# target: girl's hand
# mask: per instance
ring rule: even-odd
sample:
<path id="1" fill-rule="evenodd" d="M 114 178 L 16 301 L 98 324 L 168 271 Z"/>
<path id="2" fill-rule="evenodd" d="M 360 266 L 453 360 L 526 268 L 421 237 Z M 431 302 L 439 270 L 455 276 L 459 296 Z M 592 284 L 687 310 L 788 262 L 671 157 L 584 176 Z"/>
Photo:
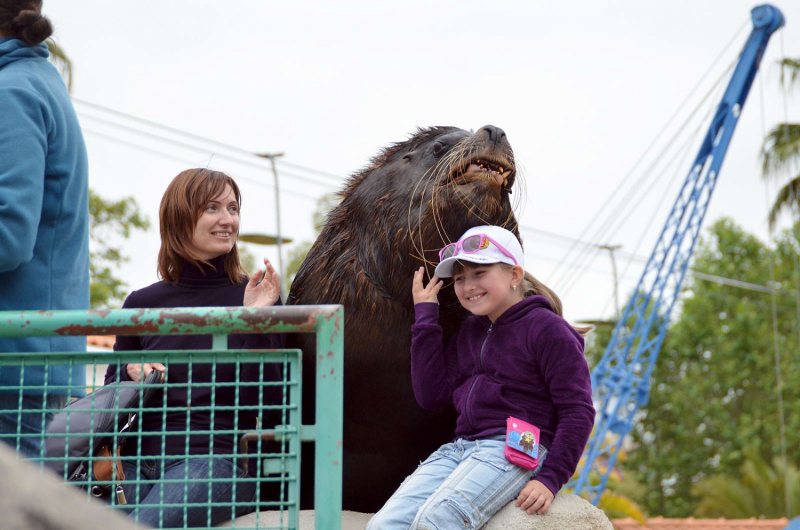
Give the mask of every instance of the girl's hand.
<path id="1" fill-rule="evenodd" d="M 412 292 L 413 300 L 415 305 L 421 303 L 427 302 L 438 303 L 437 295 L 443 284 L 443 283 L 439 278 L 434 275 L 428 283 L 427 287 L 423 287 L 423 274 L 424 268 L 420 267 L 414 274 L 412 285 Z"/>
<path id="2" fill-rule="evenodd" d="M 542 483 L 535 479 L 528 482 L 521 492 L 516 500 L 516 506 L 527 511 L 528 514 L 536 513 L 542 515 L 546 513 L 549 508 L 554 496 L 550 490 Z"/>
<path id="3" fill-rule="evenodd" d="M 268 260 L 264 257 L 264 263 L 266 267 L 266 271 L 258 270 L 252 275 L 246 287 L 244 295 L 243 305 L 251 307 L 273 306 L 279 297 L 281 288 L 278 275 Z"/>

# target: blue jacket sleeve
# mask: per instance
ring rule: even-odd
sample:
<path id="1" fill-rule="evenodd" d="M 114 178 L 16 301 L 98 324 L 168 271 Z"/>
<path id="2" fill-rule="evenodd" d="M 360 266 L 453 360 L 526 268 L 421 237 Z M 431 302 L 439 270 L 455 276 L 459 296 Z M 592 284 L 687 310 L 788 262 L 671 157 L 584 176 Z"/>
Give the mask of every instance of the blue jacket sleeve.
<path id="1" fill-rule="evenodd" d="M 42 210 L 44 187 L 48 131 L 52 125 L 47 104 L 35 93 L 19 88 L 0 88 L 0 143 L 3 153 L 0 157 L 0 250 L 0 272 L 11 271 L 32 259 Z"/>
<path id="2" fill-rule="evenodd" d="M 455 352 L 458 339 L 458 332 L 453 336 L 448 345 L 447 351 L 443 351 L 443 331 L 438 322 L 439 305 L 434 303 L 422 303 L 414 305 L 416 320 L 412 326 L 411 361 L 412 384 L 416 400 L 421 407 L 428 410 L 440 409 L 452 403 L 457 365 Z"/>

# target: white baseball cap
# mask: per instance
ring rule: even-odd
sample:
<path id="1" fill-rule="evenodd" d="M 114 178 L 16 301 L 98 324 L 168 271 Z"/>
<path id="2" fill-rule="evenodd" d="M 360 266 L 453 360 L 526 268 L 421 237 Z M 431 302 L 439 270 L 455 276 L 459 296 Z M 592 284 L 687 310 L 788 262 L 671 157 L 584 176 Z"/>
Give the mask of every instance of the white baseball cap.
<path id="1" fill-rule="evenodd" d="M 508 230 L 497 226 L 484 225 L 472 228 L 463 234 L 453 249 L 455 253 L 441 261 L 435 269 L 435 275 L 440 278 L 452 277 L 454 262 L 459 261 L 467 261 L 480 264 L 505 263 L 524 267 L 524 257 L 522 248 L 516 236 Z M 464 249 L 464 242 L 473 236 L 484 236 L 489 239 L 476 238 L 472 239 L 467 243 L 467 250 Z"/>

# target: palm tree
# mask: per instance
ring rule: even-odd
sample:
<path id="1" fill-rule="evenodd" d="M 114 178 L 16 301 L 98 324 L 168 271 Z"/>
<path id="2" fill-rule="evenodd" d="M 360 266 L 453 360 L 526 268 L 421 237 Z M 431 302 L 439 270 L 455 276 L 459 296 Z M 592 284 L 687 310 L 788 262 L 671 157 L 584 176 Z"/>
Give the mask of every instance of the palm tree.
<path id="1" fill-rule="evenodd" d="M 692 495 L 701 498 L 695 510 L 695 516 L 716 518 L 721 517 L 742 519 L 752 517 L 779 518 L 788 514 L 785 505 L 785 481 L 784 474 L 788 475 L 790 511 L 789 517 L 800 515 L 800 468 L 791 464 L 786 465 L 780 457 L 773 458 L 771 467 L 756 451 L 749 450 L 740 471 L 740 475 L 733 477 L 721 474 L 712 476 L 700 480 L 692 486 Z"/>
<path id="2" fill-rule="evenodd" d="M 51 60 L 59 70 L 63 78 L 69 92 L 71 92 L 72 82 L 72 65 L 71 61 L 62 48 L 55 43 L 51 38 L 46 43 L 50 52 Z"/>
<path id="3" fill-rule="evenodd" d="M 762 171 L 764 177 L 778 176 L 787 171 L 792 171 L 800 161 L 800 123 L 778 123 L 768 134 L 764 141 L 764 147 L 762 153 Z M 777 217 L 783 209 L 792 207 L 800 201 L 800 174 L 793 176 L 789 182 L 779 190 L 769 214 L 770 227 L 774 226 Z M 790 59 L 786 58 L 779 62 L 781 69 L 780 77 L 782 84 L 788 76 L 790 86 L 800 88 L 800 59 Z"/>

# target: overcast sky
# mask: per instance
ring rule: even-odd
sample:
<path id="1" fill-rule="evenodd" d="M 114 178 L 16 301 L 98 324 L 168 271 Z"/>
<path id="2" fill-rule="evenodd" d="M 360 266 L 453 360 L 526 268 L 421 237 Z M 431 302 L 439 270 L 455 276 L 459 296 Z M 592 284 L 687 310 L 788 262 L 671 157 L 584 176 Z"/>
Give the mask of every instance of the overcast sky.
<path id="1" fill-rule="evenodd" d="M 669 152 L 655 169 L 647 173 L 645 162 L 628 180 L 624 178 L 705 73 L 710 72 L 669 132 L 673 132 L 736 57 L 752 27 L 749 18 L 753 3 L 739 0 L 643 1 L 340 2 L 45 0 L 44 9 L 56 26 L 56 39 L 74 61 L 73 94 L 89 148 L 91 186 L 106 198 L 135 197 L 155 226 L 146 234 L 133 236 L 123 248 L 132 259 L 119 273 L 134 290 L 156 281 L 157 207 L 168 182 L 182 169 L 207 165 L 235 176 L 244 191 L 242 232 L 275 233 L 274 189 L 267 165 L 243 152 L 285 152 L 280 168 L 283 235 L 299 241 L 312 237 L 311 213 L 319 196 L 339 188 L 344 177 L 364 166 L 381 147 L 404 139 L 419 126 L 450 125 L 473 130 L 489 123 L 504 128 L 523 169 L 528 194 L 517 212 L 523 227 L 527 269 L 562 294 L 568 319 L 611 317 L 612 270 L 607 254 L 600 254 L 574 282 L 563 275 L 584 261 L 575 253 L 557 269 L 573 238 L 623 246 L 622 250 L 648 257 L 698 146 L 689 133 L 677 136 L 678 155 Z M 763 130 L 784 119 L 784 103 L 775 64 L 781 54 L 781 39 L 787 56 L 800 57 L 800 2 L 778 1 L 788 25 L 773 36 L 729 150 L 705 224 L 726 215 L 766 240 L 766 193 L 774 193 L 775 183 L 766 191 L 757 163 Z M 240 152 L 107 112 L 102 107 L 237 147 Z M 635 261 L 620 280 L 622 295 L 631 291 L 644 265 Z M 606 217 L 623 214 L 616 230 L 594 237 L 594 230 Z M 787 100 L 790 121 L 800 119 L 800 97 Z M 275 247 L 253 247 L 275 261 Z M 635 198 L 620 205 L 619 199 L 629 191 Z M 652 160 L 666 143 L 663 139 L 647 160 Z M 617 198 L 595 218 L 608 198 Z M 619 256 L 619 273 L 626 269 L 626 261 Z"/>

